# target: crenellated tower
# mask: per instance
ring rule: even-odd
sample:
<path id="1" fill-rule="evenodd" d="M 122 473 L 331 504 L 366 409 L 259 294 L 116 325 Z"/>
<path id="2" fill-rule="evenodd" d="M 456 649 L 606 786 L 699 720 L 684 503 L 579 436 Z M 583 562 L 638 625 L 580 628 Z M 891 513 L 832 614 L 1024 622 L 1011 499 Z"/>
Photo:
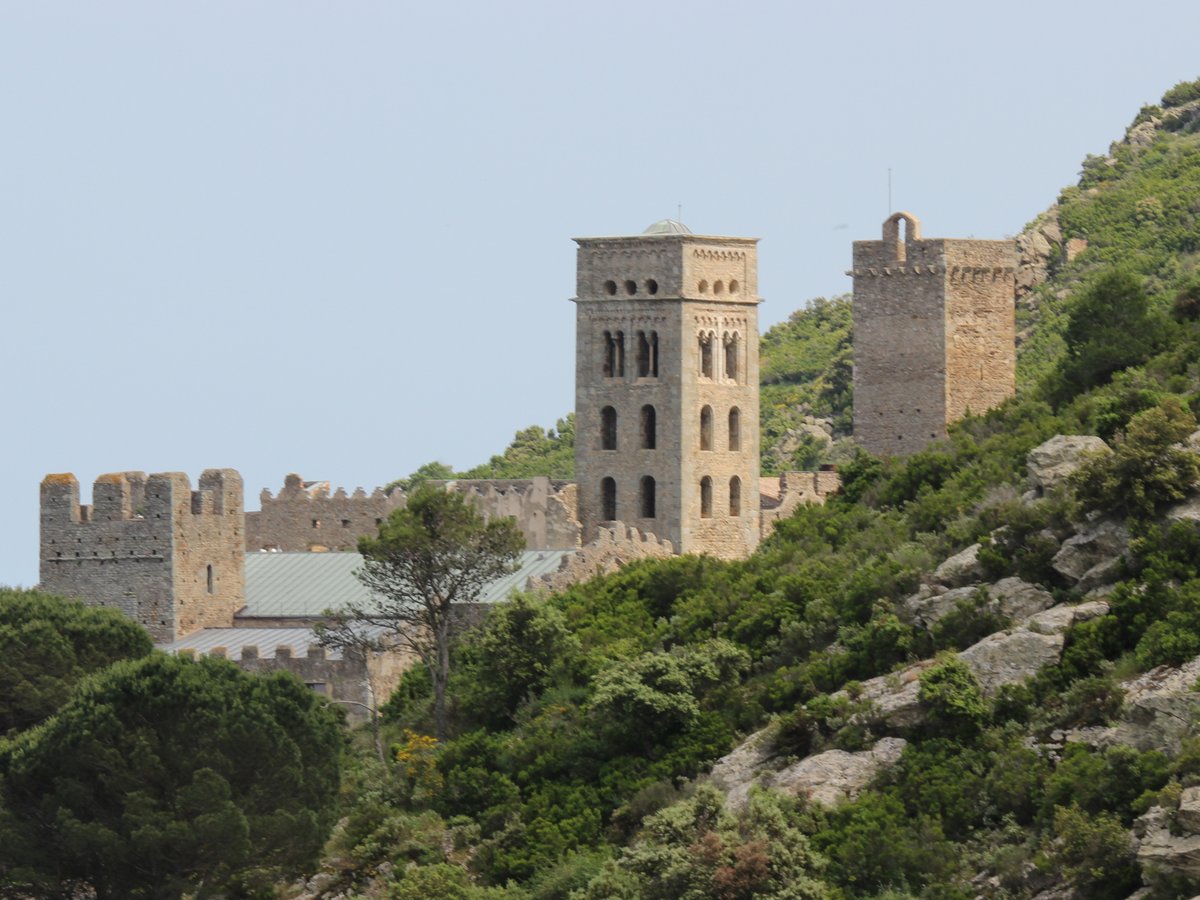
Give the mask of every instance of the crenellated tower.
<path id="1" fill-rule="evenodd" d="M 866 450 L 879 455 L 911 454 L 946 436 L 948 424 L 968 414 L 986 412 L 1015 393 L 1014 273 L 1016 244 L 1011 240 L 921 239 L 919 221 L 909 213 L 897 212 L 884 223 L 880 241 L 856 241 L 853 245 L 853 275 L 854 369 L 854 437 Z"/>
<path id="2" fill-rule="evenodd" d="M 680 223 L 666 219 L 637 236 L 577 238 L 576 440 L 575 451 L 579 515 L 584 543 L 596 538 L 601 527 L 618 520 L 671 542 L 675 551 L 738 559 L 751 553 L 759 539 L 759 399 L 756 239 L 694 235 Z"/>
<path id="3" fill-rule="evenodd" d="M 81 505 L 78 480 L 71 474 L 47 475 L 41 483 L 41 584 L 46 591 L 79 598 L 92 605 L 116 607 L 145 627 L 157 643 L 169 641 L 204 627 L 232 625 L 234 613 L 244 605 L 243 486 L 241 476 L 233 469 L 206 469 L 195 492 L 186 474 L 127 472 L 102 475 L 94 483 L 92 505 Z"/>

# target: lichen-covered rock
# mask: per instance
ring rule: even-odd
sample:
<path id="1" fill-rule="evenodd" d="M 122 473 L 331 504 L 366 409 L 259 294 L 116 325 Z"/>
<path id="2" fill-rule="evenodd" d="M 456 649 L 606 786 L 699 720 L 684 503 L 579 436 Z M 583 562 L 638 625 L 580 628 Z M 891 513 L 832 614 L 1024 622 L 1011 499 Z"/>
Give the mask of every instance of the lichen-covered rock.
<path id="1" fill-rule="evenodd" d="M 775 738 L 778 730 L 776 725 L 772 724 L 752 734 L 728 754 L 717 761 L 711 769 L 710 778 L 714 784 L 726 791 L 731 791 L 743 784 L 749 784 L 758 773 L 768 768 L 778 755 L 775 745 Z"/>
<path id="2" fill-rule="evenodd" d="M 1082 466 L 1088 455 L 1111 452 L 1109 447 L 1101 438 L 1089 435 L 1057 435 L 1030 451 L 1027 457 L 1027 467 L 1032 487 L 1044 493 L 1057 485 Z"/>
<path id="3" fill-rule="evenodd" d="M 1043 634 L 1062 634 L 1074 624 L 1105 615 L 1109 612 L 1109 604 L 1103 600 L 1093 600 L 1075 605 L 1061 604 L 1029 617 L 1022 626 L 1027 630 Z"/>
<path id="4" fill-rule="evenodd" d="M 1137 841 L 1137 858 L 1144 871 L 1180 875 L 1192 878 L 1200 877 L 1200 835 L 1193 834 L 1175 835 L 1171 833 L 1172 812 L 1156 805 L 1135 821 L 1133 832 Z"/>
<path id="5" fill-rule="evenodd" d="M 752 786 L 767 787 L 829 806 L 853 799 L 882 769 L 893 765 L 899 758 L 907 742 L 898 738 L 883 738 L 869 750 L 858 752 L 830 750 L 787 764 L 787 758 L 779 754 L 775 745 L 777 728 L 770 726 L 755 733 L 714 765 L 710 774 L 711 781 L 725 792 L 727 808 L 744 809 Z"/>
<path id="6" fill-rule="evenodd" d="M 1023 630 L 993 634 L 961 652 L 958 657 L 969 666 L 979 681 L 983 694 L 991 696 L 1003 685 L 1022 682 L 1046 665 L 1059 660 L 1065 639 L 1062 634 L 1044 634 Z"/>
<path id="7" fill-rule="evenodd" d="M 1109 582 L 1117 577 L 1121 557 L 1128 551 L 1129 535 L 1128 530 L 1118 522 L 1106 519 L 1087 525 L 1083 531 L 1064 542 L 1052 561 L 1052 568 L 1065 579 L 1085 591 Z"/>
<path id="8" fill-rule="evenodd" d="M 1176 821 L 1180 828 L 1191 834 L 1200 834 L 1200 786 L 1193 786 L 1184 789 L 1181 794 L 1179 807 L 1176 817 Z"/>
<path id="9" fill-rule="evenodd" d="M 1120 684 L 1124 692 L 1124 702 L 1118 721 L 1109 726 L 1080 729 L 1068 735 L 1068 739 L 1099 747 L 1126 745 L 1142 751 L 1157 750 L 1171 754 L 1178 752 L 1182 740 L 1195 732 L 1193 724 L 1200 713 L 1200 693 L 1193 690 L 1200 675 L 1200 657 L 1178 667 L 1160 666 Z"/>
<path id="10" fill-rule="evenodd" d="M 898 614 L 902 621 L 928 629 L 956 609 L 959 603 L 975 601 L 981 591 L 987 596 L 981 608 L 1010 620 L 1018 622 L 1052 606 L 1054 602 L 1053 596 L 1041 588 L 1015 577 L 1009 577 L 990 585 L 972 585 L 948 590 L 938 585 L 927 585 L 900 603 Z"/>
<path id="11" fill-rule="evenodd" d="M 829 807 L 854 799 L 883 769 L 891 767 L 898 761 L 907 742 L 901 738 L 887 737 L 877 742 L 870 750 L 851 752 L 834 749 L 811 756 L 781 770 L 764 780 L 763 785 Z"/>
<path id="12" fill-rule="evenodd" d="M 981 547 L 980 543 L 975 543 L 947 559 L 933 572 L 933 579 L 938 583 L 950 586 L 960 586 L 976 580 L 982 575 L 982 569 L 978 556 Z"/>

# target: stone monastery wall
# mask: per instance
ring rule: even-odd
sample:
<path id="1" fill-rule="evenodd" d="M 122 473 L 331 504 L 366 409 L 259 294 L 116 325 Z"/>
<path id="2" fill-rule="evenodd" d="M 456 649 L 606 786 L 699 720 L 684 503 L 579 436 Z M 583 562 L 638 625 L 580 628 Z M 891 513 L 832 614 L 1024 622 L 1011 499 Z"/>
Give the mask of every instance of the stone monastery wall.
<path id="1" fill-rule="evenodd" d="M 157 642 L 169 641 L 200 628 L 232 624 L 234 613 L 244 605 L 243 481 L 234 469 L 210 469 L 203 472 L 196 492 L 185 474 L 128 472 L 100 476 L 94 484 L 92 505 L 81 505 L 78 480 L 71 474 L 48 475 L 41 484 L 41 542 L 40 581 L 46 591 L 86 599 L 90 604 L 115 607 L 143 625 Z"/>
<path id="2" fill-rule="evenodd" d="M 305 483 L 298 474 L 289 474 L 277 497 L 266 489 L 260 494 L 261 511 L 246 512 L 246 547 L 247 551 L 274 550 L 283 552 L 354 551 L 359 537 L 376 535 L 379 526 L 394 509 L 405 506 L 406 494 L 398 488 L 387 495 L 378 487 L 369 495 L 360 488 L 348 495 L 341 487 L 330 496 L 328 482 Z M 515 519 L 530 549 L 569 549 L 579 546 L 579 526 L 576 520 L 576 491 L 574 483 L 541 477 L 513 480 L 461 480 L 429 482 L 464 495 L 485 517 L 508 516 Z"/>
<path id="3" fill-rule="evenodd" d="M 369 495 L 360 487 L 349 495 L 340 487 L 330 496 L 328 482 L 306 487 L 300 476 L 294 473 L 286 476 L 284 486 L 276 497 L 266 488 L 260 494 L 261 511 L 247 511 L 245 527 L 247 551 L 274 550 L 285 552 L 302 552 L 318 550 L 354 551 L 359 537 L 376 534 L 379 526 L 392 510 L 404 505 L 404 492 L 398 489 L 387 495 L 378 487 Z"/>

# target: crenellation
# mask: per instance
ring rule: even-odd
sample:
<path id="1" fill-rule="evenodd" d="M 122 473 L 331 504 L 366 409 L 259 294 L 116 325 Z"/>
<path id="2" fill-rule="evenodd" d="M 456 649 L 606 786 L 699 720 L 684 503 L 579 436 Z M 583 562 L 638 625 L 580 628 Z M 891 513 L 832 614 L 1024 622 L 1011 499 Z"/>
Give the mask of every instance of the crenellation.
<path id="1" fill-rule="evenodd" d="M 344 551 L 354 550 L 360 537 L 375 535 L 381 522 L 405 503 L 404 491 L 398 488 L 387 494 L 377 487 L 369 496 L 360 486 L 350 494 L 340 487 L 330 495 L 330 482 L 306 482 L 293 472 L 287 476 L 277 497 L 264 489 L 260 495 L 260 510 L 247 512 L 245 516 L 245 544 L 248 551 L 271 550 L 283 552 L 302 552 L 315 550 Z"/>
<path id="2" fill-rule="evenodd" d="M 854 279 L 854 432 L 856 440 L 874 454 L 895 455 L 916 452 L 934 440 L 944 439 L 948 425 L 970 412 L 983 412 L 1012 395 L 1015 389 L 1014 293 L 1015 245 L 1010 241 L 921 238 L 919 221 L 909 213 L 896 213 L 884 223 L 882 241 L 854 241 L 851 273 Z"/>
<path id="3" fill-rule="evenodd" d="M 225 512 L 216 515 L 214 491 L 193 492 L 186 474 L 160 473 L 147 477 L 141 472 L 110 473 L 95 479 L 92 507 L 79 504 L 79 485 L 74 476 L 48 476 L 42 481 L 40 582 L 47 590 L 119 609 L 146 627 L 157 641 L 170 640 L 208 624 L 232 622 L 233 613 L 243 605 L 241 477 L 231 470 L 208 470 L 201 479 L 201 485 L 225 485 L 221 497 Z"/>

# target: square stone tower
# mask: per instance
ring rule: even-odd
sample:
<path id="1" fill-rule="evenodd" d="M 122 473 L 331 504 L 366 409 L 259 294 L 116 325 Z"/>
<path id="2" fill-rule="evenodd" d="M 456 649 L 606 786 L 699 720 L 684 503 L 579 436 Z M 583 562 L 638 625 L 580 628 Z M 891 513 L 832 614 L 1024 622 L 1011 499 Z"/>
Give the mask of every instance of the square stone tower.
<path id="1" fill-rule="evenodd" d="M 759 397 L 756 239 L 694 235 L 678 222 L 666 219 L 637 236 L 577 238 L 576 465 L 579 516 L 584 543 L 596 538 L 599 528 L 616 520 L 670 541 L 677 552 L 739 558 L 750 554 L 759 540 Z"/>
<path id="2" fill-rule="evenodd" d="M 195 492 L 186 474 L 127 472 L 101 475 L 94 484 L 92 505 L 81 505 L 78 480 L 71 474 L 47 475 L 41 483 L 41 533 L 40 578 L 43 589 L 94 605 L 116 607 L 147 629 L 157 643 L 169 642 L 200 628 L 232 625 L 234 613 L 244 605 L 243 486 L 241 476 L 233 469 L 205 469 Z"/>
<path id="3" fill-rule="evenodd" d="M 853 275 L 854 369 L 854 437 L 866 450 L 879 455 L 908 455 L 947 435 L 947 425 L 969 413 L 980 413 L 1001 403 L 1015 392 L 1014 276 L 1016 247 L 1012 240 L 921 239 L 918 219 L 901 211 L 884 222 L 881 241 L 856 241 L 853 245 Z"/>

